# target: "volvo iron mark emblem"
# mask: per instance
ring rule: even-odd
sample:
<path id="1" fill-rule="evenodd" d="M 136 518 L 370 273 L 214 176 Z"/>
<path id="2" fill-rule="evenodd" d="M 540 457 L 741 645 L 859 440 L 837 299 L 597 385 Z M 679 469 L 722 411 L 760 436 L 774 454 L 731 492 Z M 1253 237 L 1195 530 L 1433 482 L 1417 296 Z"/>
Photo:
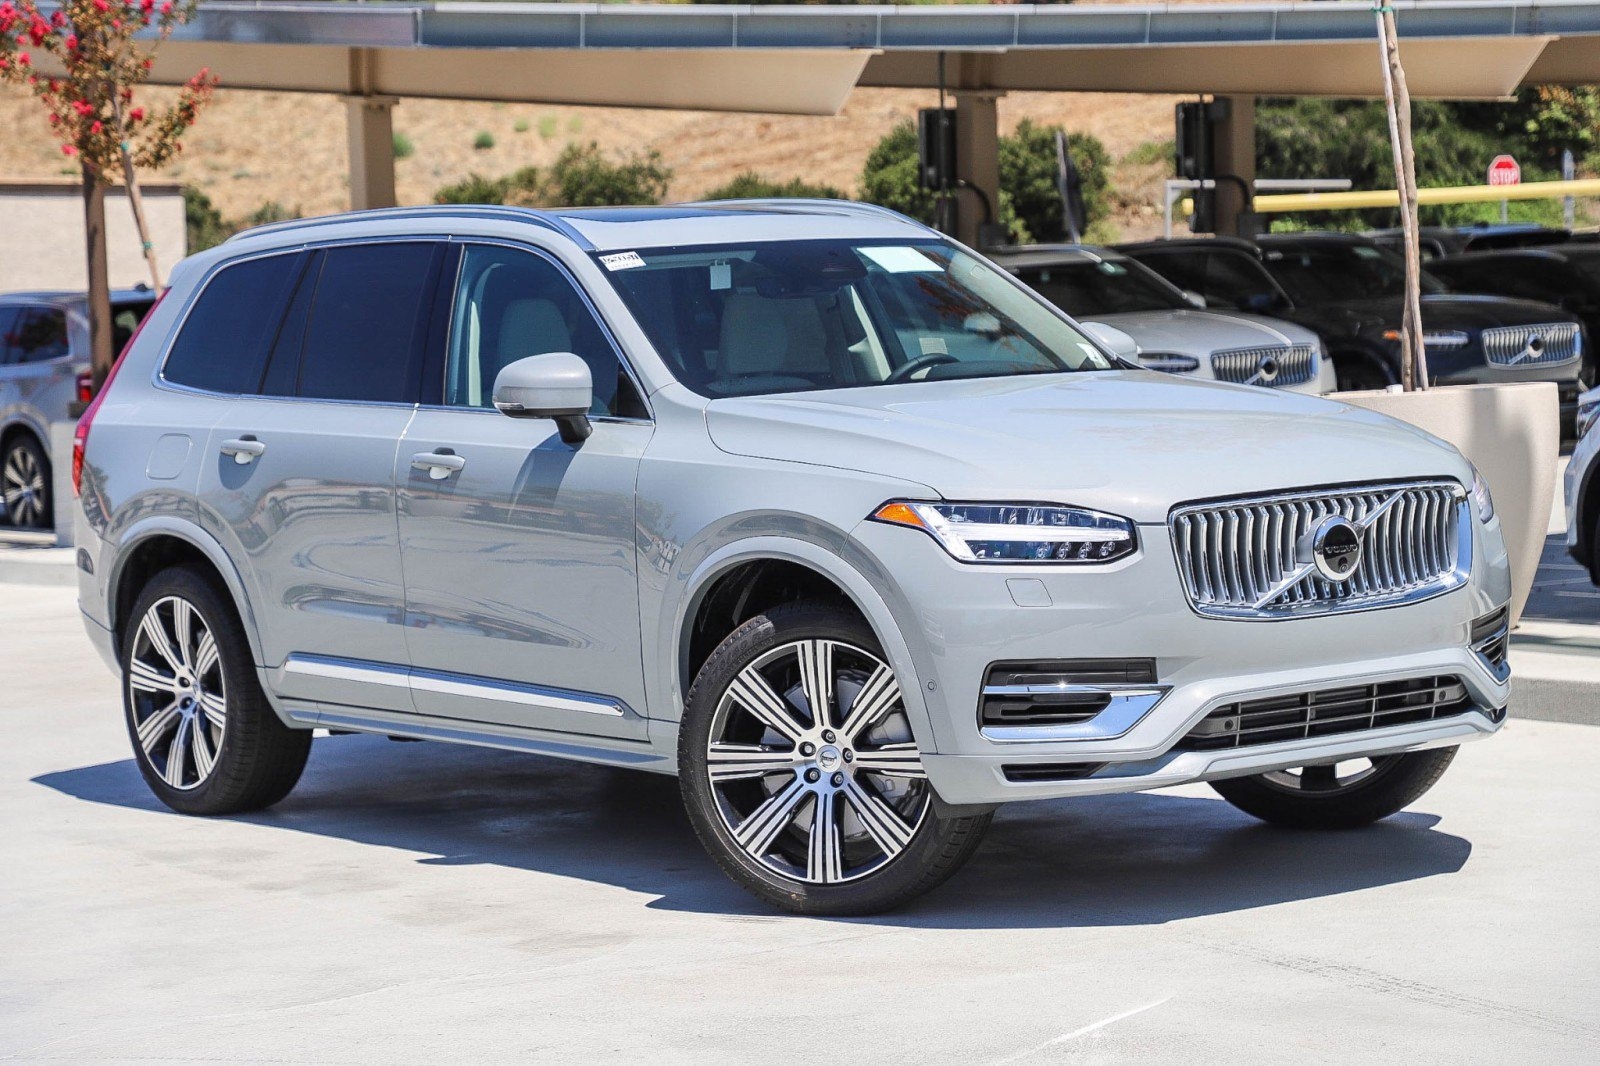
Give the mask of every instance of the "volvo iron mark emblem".
<path id="1" fill-rule="evenodd" d="M 1340 583 L 1349 579 L 1359 567 L 1362 556 L 1361 532 L 1355 524 L 1343 516 L 1333 515 L 1322 520 L 1312 531 L 1308 539 L 1309 559 L 1320 576 L 1331 582 Z"/>

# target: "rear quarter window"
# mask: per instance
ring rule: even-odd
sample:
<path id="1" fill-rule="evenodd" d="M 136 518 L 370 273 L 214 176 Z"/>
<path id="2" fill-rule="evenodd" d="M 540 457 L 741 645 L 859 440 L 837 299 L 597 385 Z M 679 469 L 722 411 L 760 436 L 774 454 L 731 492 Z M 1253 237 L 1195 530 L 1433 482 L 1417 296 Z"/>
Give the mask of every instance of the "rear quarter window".
<path id="1" fill-rule="evenodd" d="M 188 387 L 229 394 L 247 394 L 259 391 L 267 352 L 277 332 L 287 296 L 298 276 L 302 257 L 298 252 L 247 260 L 224 267 L 208 281 L 182 325 L 162 371 L 167 381 Z"/>

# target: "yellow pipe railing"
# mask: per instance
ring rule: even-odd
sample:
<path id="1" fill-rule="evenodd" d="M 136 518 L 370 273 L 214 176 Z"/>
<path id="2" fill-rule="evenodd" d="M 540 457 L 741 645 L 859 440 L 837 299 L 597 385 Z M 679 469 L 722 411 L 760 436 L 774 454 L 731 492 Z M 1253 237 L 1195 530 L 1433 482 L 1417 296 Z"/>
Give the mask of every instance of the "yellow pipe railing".
<path id="1" fill-rule="evenodd" d="M 1514 185 L 1422 188 L 1418 190 L 1419 205 L 1495 202 L 1568 197 L 1600 197 L 1600 179 L 1530 182 Z M 1253 200 L 1254 210 L 1263 213 L 1276 213 L 1399 207 L 1398 191 L 1388 190 L 1258 195 Z"/>

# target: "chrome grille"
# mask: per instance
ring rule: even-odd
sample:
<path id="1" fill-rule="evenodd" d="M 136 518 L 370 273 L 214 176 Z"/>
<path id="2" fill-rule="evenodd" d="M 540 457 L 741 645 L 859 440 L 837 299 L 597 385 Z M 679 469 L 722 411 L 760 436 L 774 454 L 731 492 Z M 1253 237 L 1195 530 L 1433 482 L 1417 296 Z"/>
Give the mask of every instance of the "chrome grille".
<path id="1" fill-rule="evenodd" d="M 1434 676 L 1318 690 L 1274 697 L 1259 698 L 1226 705 L 1208 714 L 1177 745 L 1178 750 L 1199 751 L 1244 747 L 1364 731 L 1387 726 L 1454 716 L 1476 709 L 1463 683 L 1456 676 Z"/>
<path id="2" fill-rule="evenodd" d="M 1197 613 L 1212 617 L 1263 620 L 1383 607 L 1423 599 L 1460 586 L 1470 570 L 1471 540 L 1463 488 L 1454 480 L 1370 485 L 1208 502 L 1176 508 L 1169 519 L 1175 553 L 1186 593 Z M 1336 514 L 1356 525 L 1362 549 L 1359 565 L 1346 580 L 1335 582 L 1322 577 L 1311 560 L 1310 542 L 1317 525 Z"/>
<path id="3" fill-rule="evenodd" d="M 1283 346 L 1277 345 L 1220 350 L 1213 352 L 1211 357 L 1213 373 L 1217 379 L 1232 383 L 1264 385 L 1278 387 L 1300 384 L 1312 379 L 1317 373 L 1317 353 L 1312 345 Z"/>
<path id="4" fill-rule="evenodd" d="M 1563 362 L 1577 357 L 1580 353 L 1580 326 L 1574 323 L 1549 323 L 1542 324 L 1485 329 L 1481 335 L 1487 361 L 1500 366 L 1533 366 Z"/>

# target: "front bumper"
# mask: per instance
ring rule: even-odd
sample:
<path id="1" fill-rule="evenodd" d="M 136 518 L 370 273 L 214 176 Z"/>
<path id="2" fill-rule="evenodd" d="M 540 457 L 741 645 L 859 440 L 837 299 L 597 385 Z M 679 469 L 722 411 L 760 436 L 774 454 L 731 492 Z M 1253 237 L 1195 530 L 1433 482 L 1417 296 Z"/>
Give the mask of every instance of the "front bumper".
<path id="1" fill-rule="evenodd" d="M 918 737 L 932 787 L 950 804 L 979 804 L 1147 789 L 1295 766 L 1310 762 L 1447 745 L 1496 732 L 1510 698 L 1510 682 L 1470 647 L 1473 621 L 1499 609 L 1510 597 L 1509 568 L 1496 523 L 1474 529 L 1473 572 L 1466 585 L 1424 601 L 1385 609 L 1270 621 L 1203 618 L 1187 602 L 1165 525 L 1140 525 L 1138 554 L 1105 567 L 1014 567 L 961 565 L 921 533 L 877 524 L 860 527 L 853 534 L 898 580 L 889 603 L 911 654 L 930 735 Z M 1280 743 L 1210 751 L 1182 751 L 1175 746 L 1211 711 L 1242 700 L 1441 675 L 1455 677 L 1466 689 L 1472 708 L 1447 717 Z M 981 729 L 978 710 L 985 677 L 997 662 L 1154 658 L 1161 699 L 1119 719 L 1108 712 L 1078 728 L 1003 731 Z M 1063 764 L 1093 764 L 1093 772 L 1079 779 L 1037 779 L 1028 770 Z"/>

